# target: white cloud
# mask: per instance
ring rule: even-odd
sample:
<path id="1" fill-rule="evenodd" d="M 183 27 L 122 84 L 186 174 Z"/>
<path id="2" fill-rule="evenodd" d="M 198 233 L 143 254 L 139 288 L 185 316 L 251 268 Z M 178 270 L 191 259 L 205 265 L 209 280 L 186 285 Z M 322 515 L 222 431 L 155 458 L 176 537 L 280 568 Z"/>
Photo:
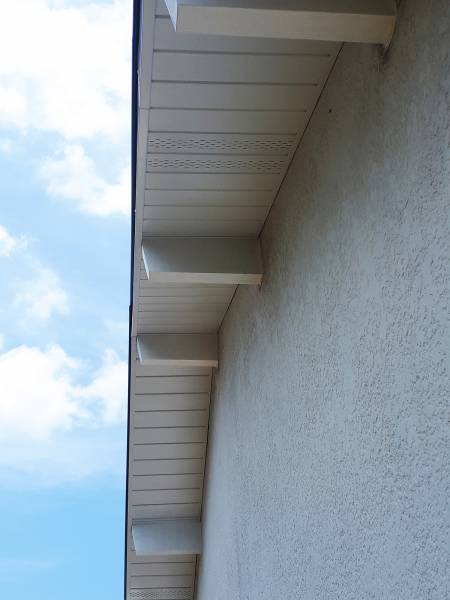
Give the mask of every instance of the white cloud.
<path id="1" fill-rule="evenodd" d="M 53 314 L 67 314 L 69 311 L 69 303 L 68 296 L 61 284 L 59 277 L 54 271 L 34 260 L 30 272 L 32 269 L 32 276 L 28 279 L 16 282 L 15 287 L 14 306 L 21 311 L 21 315 L 23 319 L 23 325 L 33 324 L 35 323 L 42 324 L 48 321 Z"/>
<path id="2" fill-rule="evenodd" d="M 131 171 L 130 167 L 122 169 L 117 182 L 113 184 L 109 183 L 97 174 L 94 162 L 85 152 L 81 145 L 67 145 L 61 155 L 51 158 L 47 158 L 42 161 L 39 170 L 40 177 L 45 181 L 47 193 L 52 196 L 65 198 L 74 202 L 77 209 L 83 212 L 101 216 L 107 216 L 113 214 L 129 215 L 130 211 L 130 189 Z"/>
<path id="3" fill-rule="evenodd" d="M 15 260 L 4 263 L 3 276 L 0 281 L 4 291 L 8 290 L 8 296 L 2 296 L 3 302 L 7 302 L 11 308 L 17 309 L 19 315 L 18 322 L 24 327 L 45 324 L 55 314 L 67 314 L 70 308 L 68 295 L 62 285 L 59 277 L 52 269 L 42 264 L 30 248 L 31 239 L 23 235 L 17 236 L 12 235 L 4 226 L 0 225 L 0 258 L 9 258 L 20 251 L 20 255 L 15 257 Z M 16 272 L 27 273 L 23 279 L 17 279 Z M 0 333 L 0 351 L 2 346 L 3 338 Z"/>
<path id="4" fill-rule="evenodd" d="M 62 0 L 0 0 L 0 126 L 17 129 L 23 134 L 33 131 L 54 133 L 69 142 L 61 157 L 44 159 L 39 170 L 50 195 L 72 200 L 78 209 L 86 213 L 104 216 L 115 214 L 129 215 L 130 209 L 130 167 L 120 170 L 116 181 L 110 182 L 99 176 L 95 158 L 86 155 L 82 140 L 95 140 L 106 137 L 112 156 L 121 157 L 128 145 L 130 123 L 132 2 L 128 0 L 112 0 L 108 3 L 96 1 L 75 4 Z M 0 151 L 4 153 L 12 151 L 9 140 L 0 141 Z M 20 23 L 20 37 L 16 34 Z"/>
<path id="5" fill-rule="evenodd" d="M 8 257 L 12 254 L 18 250 L 25 248 L 27 244 L 27 240 L 24 236 L 16 237 L 10 234 L 4 226 L 0 225 L 0 257 Z"/>
<path id="6" fill-rule="evenodd" d="M 25 346 L 20 346 L 0 356 L 0 379 L 2 383 L 2 391 L 0 403 L 0 436 L 4 439 L 12 435 L 33 439 L 47 438 L 55 429 L 70 429 L 77 420 L 87 417 L 86 409 L 73 397 L 72 374 L 79 366 L 78 362 L 70 357 L 59 347 L 52 347 L 45 351 Z"/>
<path id="7" fill-rule="evenodd" d="M 57 144 L 65 148 L 61 155 L 47 158 L 40 163 L 39 172 L 50 195 L 71 201 L 78 210 L 95 215 L 129 214 L 130 167 L 119 171 L 116 181 L 110 182 L 98 174 L 95 155 L 89 156 L 85 150 L 87 142 L 101 140 L 115 160 L 127 152 L 130 121 L 131 1 L 126 0 L 69 2 L 64 0 L 0 0 L 0 127 L 7 130 L 6 137 L 0 138 L 0 152 L 9 153 L 19 138 L 11 133 L 12 128 L 36 140 L 36 132 L 56 134 Z M 112 350 L 107 350 L 97 371 L 90 374 L 90 367 L 55 345 L 45 349 L 23 345 L 0 354 L 0 444 L 6 450 L 0 453 L 0 479 L 36 485 L 60 483 L 103 473 L 123 474 L 125 451 L 123 422 L 125 418 L 127 367 Z M 15 294 L 12 304 L 20 313 L 22 325 L 45 324 L 54 314 L 65 314 L 70 310 L 68 294 L 57 274 L 28 251 L 20 257 L 26 268 L 24 281 L 17 281 L 7 288 Z M 28 239 L 15 237 L 0 225 L 0 257 L 8 257 L 27 245 Z M 8 261 L 3 263 L 18 272 L 22 270 Z"/>
<path id="8" fill-rule="evenodd" d="M 125 422 L 126 414 L 127 376 L 127 364 L 119 360 L 117 355 L 112 349 L 107 349 L 104 354 L 102 367 L 96 372 L 92 381 L 90 384 L 77 390 L 79 397 L 89 400 L 98 399 L 99 405 L 99 412 L 102 422 L 108 425 L 113 425 Z"/>
<path id="9" fill-rule="evenodd" d="M 23 128 L 26 118 L 26 100 L 24 95 L 17 90 L 7 88 L 7 87 L 0 85 L 0 124 L 5 124 L 12 125 L 19 128 Z"/>
<path id="10" fill-rule="evenodd" d="M 111 426 L 125 422 L 127 391 L 127 365 L 111 350 L 106 351 L 100 368 L 85 385 L 81 385 L 75 381 L 85 372 L 85 365 L 79 360 L 70 356 L 58 345 L 43 349 L 26 346 L 20 346 L 0 355 L 0 380 L 2 384 L 0 395 L 0 439 L 3 447 L 8 448 L 8 452 L 0 453 L 0 464 L 6 478 L 22 473 L 31 477 L 29 483 L 43 485 L 82 478 L 100 472 L 119 472 L 122 466 L 124 453 L 123 441 L 111 435 Z"/>
<path id="11" fill-rule="evenodd" d="M 12 151 L 14 146 L 13 141 L 9 138 L 0 138 L 0 151 L 4 154 L 10 154 Z"/>
<path id="12" fill-rule="evenodd" d="M 129 126 L 131 36 L 131 2 L 127 0 L 116 0 L 108 4 L 94 2 L 71 7 L 65 2 L 53 2 L 49 0 L 0 0 L 1 15 L 0 28 L 0 123 L 17 127 L 25 131 L 30 128 L 58 133 L 67 139 L 91 138 L 98 134 L 116 137 L 127 133 Z"/>

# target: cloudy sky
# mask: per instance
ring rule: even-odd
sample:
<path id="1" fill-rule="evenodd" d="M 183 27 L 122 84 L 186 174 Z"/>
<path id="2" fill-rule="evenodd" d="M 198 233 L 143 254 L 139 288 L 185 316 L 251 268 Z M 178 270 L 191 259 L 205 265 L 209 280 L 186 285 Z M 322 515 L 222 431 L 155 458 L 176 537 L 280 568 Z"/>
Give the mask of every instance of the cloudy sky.
<path id="1" fill-rule="evenodd" d="M 0 0 L 0 445 L 0 541 L 0 589 L 7 600 L 90 600 L 114 600 L 122 597 L 127 331 L 129 264 L 131 35 L 132 0 Z"/>

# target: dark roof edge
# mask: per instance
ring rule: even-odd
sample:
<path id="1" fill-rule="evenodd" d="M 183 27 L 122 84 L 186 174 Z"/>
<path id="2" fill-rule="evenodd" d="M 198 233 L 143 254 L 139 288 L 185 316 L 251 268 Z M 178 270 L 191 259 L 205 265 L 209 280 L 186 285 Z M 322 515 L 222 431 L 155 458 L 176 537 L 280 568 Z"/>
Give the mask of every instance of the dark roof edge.
<path id="1" fill-rule="evenodd" d="M 133 310 L 134 255 L 135 229 L 136 195 L 137 138 L 138 116 L 138 94 L 139 72 L 140 33 L 141 25 L 141 0 L 133 0 L 133 21 L 132 44 L 132 91 L 131 114 L 131 233 L 130 237 L 131 241 L 130 256 L 130 290 L 129 313 L 128 352 L 128 388 L 127 411 L 127 437 L 126 472 L 125 517 L 124 554 L 124 600 L 126 600 L 127 592 L 127 543 L 128 531 L 129 457 L 130 423 L 131 372 L 131 341 Z"/>

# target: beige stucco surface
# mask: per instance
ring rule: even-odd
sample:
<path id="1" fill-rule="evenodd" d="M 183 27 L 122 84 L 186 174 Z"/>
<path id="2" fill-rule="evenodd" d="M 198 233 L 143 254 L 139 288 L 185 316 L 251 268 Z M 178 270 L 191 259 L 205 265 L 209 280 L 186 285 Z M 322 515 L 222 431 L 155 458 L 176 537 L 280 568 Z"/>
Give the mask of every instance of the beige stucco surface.
<path id="1" fill-rule="evenodd" d="M 204 551 L 198 574 L 198 600 L 369 600 L 442 600 L 449 597 L 450 391 L 449 375 L 450 185 L 450 3 L 446 0 L 405 0 L 401 5 L 398 29 L 388 56 L 383 59 L 377 47 L 345 45 L 263 231 L 264 281 L 262 287 L 240 287 L 220 331 L 220 367 L 215 378 L 209 440 L 204 513 Z"/>

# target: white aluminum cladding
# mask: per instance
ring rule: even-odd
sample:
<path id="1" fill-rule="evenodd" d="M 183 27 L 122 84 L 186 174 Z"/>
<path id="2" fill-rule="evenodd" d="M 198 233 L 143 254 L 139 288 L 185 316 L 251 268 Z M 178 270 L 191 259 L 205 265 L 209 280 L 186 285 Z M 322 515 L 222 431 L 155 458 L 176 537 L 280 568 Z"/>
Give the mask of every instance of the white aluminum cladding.
<path id="1" fill-rule="evenodd" d="M 167 554 L 162 545 L 146 545 L 148 555 L 135 553 L 131 524 L 182 519 L 200 522 L 202 509 L 203 483 L 208 426 L 212 368 L 217 365 L 217 333 L 238 284 L 260 284 L 262 272 L 257 239 L 339 49 L 339 43 L 294 40 L 176 34 L 163 2 L 142 0 L 137 146 L 135 256 L 132 338 L 128 499 L 127 600 L 193 600 L 198 546 L 180 543 L 181 554 Z M 158 248 L 159 255 L 146 255 L 147 270 L 142 253 L 145 248 Z M 172 248 L 184 248 L 180 258 L 174 258 Z"/>

